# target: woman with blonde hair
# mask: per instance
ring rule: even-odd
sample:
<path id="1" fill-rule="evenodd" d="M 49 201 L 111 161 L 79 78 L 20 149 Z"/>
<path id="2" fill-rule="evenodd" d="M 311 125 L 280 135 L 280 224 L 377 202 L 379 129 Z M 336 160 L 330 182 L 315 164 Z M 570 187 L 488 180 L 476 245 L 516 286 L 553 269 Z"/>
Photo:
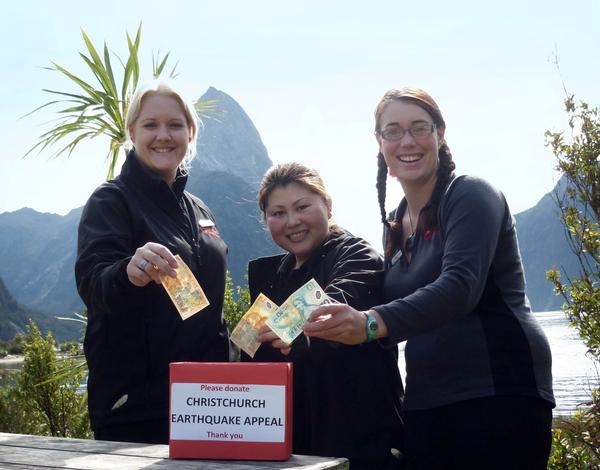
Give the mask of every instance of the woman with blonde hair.
<path id="1" fill-rule="evenodd" d="M 89 369 L 88 400 L 91 423 L 96 439 L 152 443 L 168 443 L 169 362 L 182 361 L 229 361 L 228 330 L 222 316 L 227 248 L 218 233 L 212 213 L 202 201 L 185 191 L 189 164 L 195 153 L 198 124 L 194 108 L 171 86 L 159 82 L 135 92 L 126 119 L 127 130 L 133 145 L 118 177 L 96 189 L 85 206 L 79 226 L 78 249 L 75 270 L 78 290 L 87 307 L 88 317 L 84 348 Z M 161 276 L 176 277 L 177 254 L 190 268 L 202 287 L 210 303 L 202 312 L 183 320 L 161 285 Z"/>

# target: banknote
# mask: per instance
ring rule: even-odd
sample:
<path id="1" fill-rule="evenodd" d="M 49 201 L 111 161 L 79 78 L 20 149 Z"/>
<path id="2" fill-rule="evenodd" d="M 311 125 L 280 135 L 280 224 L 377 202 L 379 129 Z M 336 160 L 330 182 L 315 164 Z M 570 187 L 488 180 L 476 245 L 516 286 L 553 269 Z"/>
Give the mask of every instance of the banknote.
<path id="1" fill-rule="evenodd" d="M 209 302 L 201 287 L 193 274 L 185 262 L 181 259 L 179 255 L 175 255 L 178 265 L 176 269 L 177 275 L 175 278 L 165 274 L 160 275 L 162 284 L 177 309 L 183 320 L 184 320 L 197 313 L 209 305 Z"/>
<path id="2" fill-rule="evenodd" d="M 303 327 L 313 310 L 322 305 L 336 302 L 328 297 L 323 290 L 315 280 L 311 279 L 294 293 L 267 319 L 266 324 L 286 343 L 291 344 L 296 337 L 301 333 Z"/>
<path id="3" fill-rule="evenodd" d="M 265 322 L 273 313 L 277 309 L 277 305 L 261 293 L 254 302 L 238 323 L 231 334 L 230 340 L 253 358 L 261 343 L 257 339 L 259 330 Z"/>

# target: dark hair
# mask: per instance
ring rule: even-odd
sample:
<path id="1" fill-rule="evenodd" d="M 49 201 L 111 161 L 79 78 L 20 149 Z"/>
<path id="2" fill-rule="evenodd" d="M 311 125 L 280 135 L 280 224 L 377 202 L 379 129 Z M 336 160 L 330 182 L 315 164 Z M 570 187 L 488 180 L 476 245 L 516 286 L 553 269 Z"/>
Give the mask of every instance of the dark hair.
<path id="1" fill-rule="evenodd" d="M 261 182 L 258 195 L 258 201 L 259 207 L 265 218 L 268 199 L 273 190 L 279 187 L 284 187 L 294 183 L 302 186 L 308 190 L 318 195 L 324 200 L 327 205 L 331 205 L 331 197 L 325 187 L 323 180 L 317 171 L 299 163 L 295 162 L 291 162 L 276 165 L 270 168 L 264 176 Z M 341 233 L 344 231 L 330 218 L 329 229 L 331 233 Z"/>
<path id="2" fill-rule="evenodd" d="M 428 93 L 421 89 L 407 87 L 399 89 L 393 89 L 386 92 L 379 102 L 375 110 L 375 133 L 380 135 L 380 124 L 381 116 L 389 103 L 395 101 L 401 101 L 414 104 L 425 110 L 431 117 L 437 128 L 445 131 L 446 125 L 438 105 Z M 424 230 L 436 228 L 437 224 L 437 210 L 442 193 L 448 182 L 454 175 L 455 165 L 449 148 L 444 139 L 439 148 L 438 153 L 439 163 L 437 173 L 437 180 L 430 200 L 428 210 L 423 213 L 423 217 L 420 223 Z M 388 168 L 383 155 L 380 151 L 377 156 L 378 169 L 376 186 L 382 223 L 388 227 L 389 231 L 385 248 L 385 256 L 390 256 L 401 242 L 402 234 L 401 223 L 395 220 L 388 220 L 385 208 L 386 186 Z"/>

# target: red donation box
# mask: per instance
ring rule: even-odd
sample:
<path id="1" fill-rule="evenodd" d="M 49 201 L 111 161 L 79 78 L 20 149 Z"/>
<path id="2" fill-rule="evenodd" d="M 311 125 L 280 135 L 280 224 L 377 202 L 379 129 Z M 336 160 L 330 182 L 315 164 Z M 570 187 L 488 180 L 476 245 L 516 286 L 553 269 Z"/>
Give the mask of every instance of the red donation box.
<path id="1" fill-rule="evenodd" d="M 292 363 L 170 363 L 170 427 L 169 458 L 263 460 L 285 460 L 290 457 L 292 448 Z"/>

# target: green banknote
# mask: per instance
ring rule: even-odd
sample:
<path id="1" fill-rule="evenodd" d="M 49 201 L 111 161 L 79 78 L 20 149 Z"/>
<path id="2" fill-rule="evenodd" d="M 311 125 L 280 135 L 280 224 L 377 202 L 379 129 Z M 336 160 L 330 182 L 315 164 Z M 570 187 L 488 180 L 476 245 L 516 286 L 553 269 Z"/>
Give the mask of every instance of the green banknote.
<path id="1" fill-rule="evenodd" d="M 291 344 L 296 337 L 302 332 L 303 327 L 313 310 L 322 305 L 336 303 L 331 298 L 327 296 L 323 290 L 315 280 L 311 279 L 294 293 L 267 319 L 266 323 L 279 338 L 286 343 Z"/>

